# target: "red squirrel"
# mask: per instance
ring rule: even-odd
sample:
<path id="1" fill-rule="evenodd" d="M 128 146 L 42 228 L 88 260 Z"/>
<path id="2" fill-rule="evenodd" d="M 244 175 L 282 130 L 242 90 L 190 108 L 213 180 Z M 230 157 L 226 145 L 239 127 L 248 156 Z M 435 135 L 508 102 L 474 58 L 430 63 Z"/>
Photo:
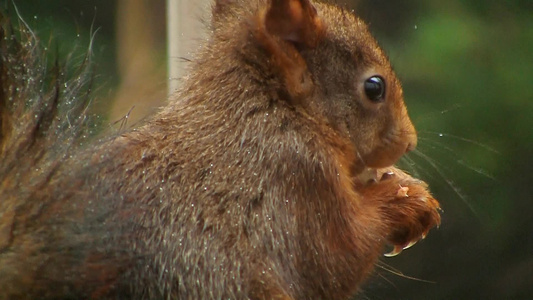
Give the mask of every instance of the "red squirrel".
<path id="1" fill-rule="evenodd" d="M 91 128 L 86 111 L 90 96 L 84 69 L 64 83 L 61 66 L 47 71 L 32 32 L 27 27 L 14 35 L 6 18 L 2 18 L 0 81 L 0 299 L 347 299 L 356 294 L 387 244 L 394 246 L 393 256 L 426 236 L 430 229 L 440 224 L 439 204 L 430 194 L 425 183 L 393 167 L 394 162 L 417 145 L 416 132 L 408 116 L 400 84 L 387 59 L 362 20 L 349 11 L 330 4 L 306 0 L 216 0 L 213 6 L 212 34 L 196 56 L 182 87 L 157 114 L 136 128 L 96 140 L 83 138 Z"/>

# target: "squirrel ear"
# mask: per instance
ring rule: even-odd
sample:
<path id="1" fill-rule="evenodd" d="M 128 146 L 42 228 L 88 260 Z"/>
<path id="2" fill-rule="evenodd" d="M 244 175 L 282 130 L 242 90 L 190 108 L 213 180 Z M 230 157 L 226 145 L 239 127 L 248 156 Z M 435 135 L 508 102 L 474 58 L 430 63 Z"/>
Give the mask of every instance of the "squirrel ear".
<path id="1" fill-rule="evenodd" d="M 293 102 L 299 102 L 303 99 L 311 92 L 313 85 L 306 63 L 299 50 L 303 47 L 313 48 L 317 46 L 323 34 L 323 25 L 321 19 L 318 17 L 316 8 L 307 0 L 271 0 L 269 7 L 259 13 L 257 20 L 256 39 L 271 56 L 271 62 L 273 66 L 277 71 L 284 85 L 284 88 Z"/>
<path id="2" fill-rule="evenodd" d="M 320 19 L 317 15 L 317 9 L 311 4 L 309 0 L 272 0 L 265 17 L 265 26 L 268 32 L 279 37 L 283 40 L 311 47 L 315 47 L 319 39 L 322 32 L 322 23 Z"/>

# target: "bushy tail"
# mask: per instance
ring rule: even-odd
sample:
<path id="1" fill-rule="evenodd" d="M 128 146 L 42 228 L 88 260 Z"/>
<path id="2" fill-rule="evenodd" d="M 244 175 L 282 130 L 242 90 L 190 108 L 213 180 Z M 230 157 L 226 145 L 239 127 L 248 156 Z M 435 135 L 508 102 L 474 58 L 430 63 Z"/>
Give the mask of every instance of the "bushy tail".
<path id="1" fill-rule="evenodd" d="M 67 207 L 56 198 L 53 186 L 65 186 L 69 184 L 54 184 L 69 176 L 62 176 L 62 162 L 68 159 L 85 139 L 91 129 L 87 112 L 91 87 L 88 56 L 73 68 L 68 60 L 61 66 L 57 60 L 52 64 L 47 61 L 47 48 L 43 47 L 32 31 L 20 17 L 16 17 L 14 22 L 4 13 L 0 12 L 0 299 L 47 298 L 57 298 L 55 293 L 67 293 L 61 290 L 76 278 L 69 279 L 68 268 L 72 269 L 83 262 L 84 256 L 82 239 L 88 230 L 82 232 L 79 218 L 74 209 L 74 204 Z M 70 210 L 75 213 L 63 213 L 64 217 L 58 218 L 58 213 Z"/>
<path id="2" fill-rule="evenodd" d="M 58 164 L 89 130 L 87 114 L 90 90 L 89 55 L 72 72 L 68 62 L 60 66 L 58 60 L 51 64 L 47 60 L 46 49 L 42 46 L 32 30 L 28 27 L 22 18 L 18 17 L 15 25 L 5 13 L 0 13 L 0 198 L 4 198 L 0 203 L 0 208 L 5 205 L 6 191 L 17 191 L 18 197 L 25 198 L 20 192 L 33 190 L 20 185 L 29 184 L 33 186 L 45 183 Z M 64 78 L 70 78 L 67 82 Z"/>

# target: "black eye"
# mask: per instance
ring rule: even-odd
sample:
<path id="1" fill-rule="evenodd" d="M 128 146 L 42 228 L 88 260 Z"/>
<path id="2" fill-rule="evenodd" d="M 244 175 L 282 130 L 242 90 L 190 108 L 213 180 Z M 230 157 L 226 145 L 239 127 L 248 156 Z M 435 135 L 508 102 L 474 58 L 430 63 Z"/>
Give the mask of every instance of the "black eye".
<path id="1" fill-rule="evenodd" d="M 366 95 L 371 101 L 376 102 L 382 101 L 385 94 L 385 83 L 383 78 L 379 76 L 373 76 L 369 78 L 364 82 L 364 90 Z"/>

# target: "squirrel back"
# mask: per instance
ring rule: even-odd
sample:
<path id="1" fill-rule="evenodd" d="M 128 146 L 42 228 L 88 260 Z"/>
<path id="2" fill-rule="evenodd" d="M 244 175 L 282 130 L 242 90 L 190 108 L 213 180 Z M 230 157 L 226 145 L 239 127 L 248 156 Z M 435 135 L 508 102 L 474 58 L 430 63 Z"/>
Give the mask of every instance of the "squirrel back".
<path id="1" fill-rule="evenodd" d="M 370 35 L 364 23 L 353 14 L 335 6 L 306 0 L 238 1 L 217 0 L 213 7 L 212 36 L 192 63 L 191 72 L 180 91 L 169 99 L 169 103 L 137 129 L 91 142 L 82 136 L 92 127 L 87 123 L 83 68 L 68 84 L 61 81 L 60 70 L 50 76 L 45 72 L 31 31 L 22 29 L 22 43 L 3 27 L 0 108 L 0 158 L 3 162 L 0 171 L 0 298 L 124 298 L 147 299 L 173 298 L 288 299 L 345 299 L 356 293 L 361 282 L 368 277 L 386 242 L 396 246 L 393 255 L 424 237 L 429 229 L 440 223 L 437 204 L 424 183 L 392 167 L 396 160 L 416 145 L 416 135 L 403 102 L 401 87 L 382 50 Z M 362 177 L 371 173 L 371 181 Z"/>

